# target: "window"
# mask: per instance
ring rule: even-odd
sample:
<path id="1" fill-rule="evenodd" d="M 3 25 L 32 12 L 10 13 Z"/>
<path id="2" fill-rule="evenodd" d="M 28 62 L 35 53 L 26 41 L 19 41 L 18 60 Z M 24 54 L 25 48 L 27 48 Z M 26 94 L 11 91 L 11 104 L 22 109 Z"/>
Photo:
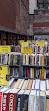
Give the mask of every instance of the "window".
<path id="1" fill-rule="evenodd" d="M 38 9 L 40 9 L 44 8 L 44 1 L 42 0 L 37 0 L 37 5 Z"/>

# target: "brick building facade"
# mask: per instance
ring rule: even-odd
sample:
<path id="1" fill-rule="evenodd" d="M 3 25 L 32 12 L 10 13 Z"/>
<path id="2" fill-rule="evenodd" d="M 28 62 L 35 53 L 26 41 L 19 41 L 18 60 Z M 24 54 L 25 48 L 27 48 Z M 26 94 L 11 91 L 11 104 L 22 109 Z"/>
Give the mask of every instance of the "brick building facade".
<path id="1" fill-rule="evenodd" d="M 10 39 L 12 33 L 12 37 L 14 35 L 15 37 L 17 32 L 17 40 L 19 35 L 20 40 L 23 36 L 26 37 L 26 35 L 28 40 L 29 37 L 27 36 L 40 35 L 45 35 L 43 36 L 48 35 L 49 35 L 49 0 L 7 0 L 3 1 L 5 0 L 0 0 L 0 32 L 1 44 L 3 44 L 2 42 L 4 38 L 3 36 L 5 35 L 4 32 L 6 32 L 6 38 L 8 38 L 7 42 L 8 40 L 9 41 L 9 37 Z M 8 42 L 8 43 L 9 45 L 10 43 Z M 3 30 L 3 35 L 2 33 Z M 10 34 L 8 34 L 9 32 Z M 45 36 L 47 37 L 49 36 L 47 36 Z"/>
<path id="2" fill-rule="evenodd" d="M 3 1 L 5 0 L 0 0 L 0 26 L 3 26 L 10 29 L 16 30 L 18 32 L 22 33 L 27 34 L 27 33 L 29 29 L 29 12 L 28 14 L 29 8 L 29 1 L 27 0 L 7 0 Z"/>
<path id="3" fill-rule="evenodd" d="M 19 39 L 24 39 L 25 40 L 30 38 L 31 36 L 31 39 L 33 34 L 29 33 L 31 32 L 30 29 L 30 24 L 29 19 L 30 21 L 29 12 L 29 0 L 7 0 L 3 1 L 5 0 L 0 0 L 0 44 L 4 45 L 5 43 L 5 38 L 6 40 L 6 44 L 11 44 L 9 45 L 14 44 L 14 41 L 17 41 Z"/>
<path id="4" fill-rule="evenodd" d="M 31 10 L 30 13 L 31 11 L 30 15 L 31 13 L 30 17 L 32 14 L 33 22 L 33 33 L 35 38 L 38 37 L 45 39 L 48 39 L 49 41 L 49 0 L 34 0 L 36 1 L 32 0 L 31 0 L 32 4 L 31 3 L 30 10 Z M 34 6 L 32 9 L 32 5 L 34 2 Z M 35 3 L 36 3 L 36 4 L 35 5 Z"/>

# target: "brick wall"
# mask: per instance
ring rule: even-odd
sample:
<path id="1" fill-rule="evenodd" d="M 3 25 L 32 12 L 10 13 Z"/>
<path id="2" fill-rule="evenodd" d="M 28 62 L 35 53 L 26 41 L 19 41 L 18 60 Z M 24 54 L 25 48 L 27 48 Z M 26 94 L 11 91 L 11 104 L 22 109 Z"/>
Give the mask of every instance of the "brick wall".
<path id="1" fill-rule="evenodd" d="M 29 32 L 29 0 L 7 0 L 3 1 L 5 0 L 0 0 L 0 25 L 10 29 L 16 30 L 16 31 L 21 33 L 28 34 Z"/>
<path id="2" fill-rule="evenodd" d="M 0 0 L 0 25 L 11 29 L 15 29 L 15 9 L 14 6 L 15 8 L 13 0 Z"/>
<path id="3" fill-rule="evenodd" d="M 21 33 L 23 33 L 27 34 L 29 29 L 29 14 L 24 5 L 23 6 L 23 2 L 21 2 L 20 9 L 20 17 L 21 29 Z"/>
<path id="4" fill-rule="evenodd" d="M 33 35 L 33 15 L 29 15 L 29 34 L 32 35 Z"/>
<path id="5" fill-rule="evenodd" d="M 41 11 L 38 11 L 38 13 L 35 13 L 33 17 L 33 29 L 34 33 L 45 33 L 49 32 L 49 10 L 45 10 Z M 36 12 L 37 12 L 37 11 L 36 10 Z"/>
<path id="6" fill-rule="evenodd" d="M 18 0 L 16 0 L 14 1 L 15 5 L 15 18 L 16 16 L 15 23 L 15 29 L 17 32 L 21 32 L 20 21 L 21 23 L 20 16 L 20 2 L 22 1 Z"/>
<path id="7" fill-rule="evenodd" d="M 29 0 L 21 0 L 26 8 L 28 11 L 29 9 Z"/>

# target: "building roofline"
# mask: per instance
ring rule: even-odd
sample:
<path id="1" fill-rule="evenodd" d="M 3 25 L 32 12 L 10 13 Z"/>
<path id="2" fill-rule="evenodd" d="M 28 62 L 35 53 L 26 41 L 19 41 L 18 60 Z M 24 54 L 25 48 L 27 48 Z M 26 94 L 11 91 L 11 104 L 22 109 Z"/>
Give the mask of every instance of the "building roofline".
<path id="1" fill-rule="evenodd" d="M 24 36 L 28 36 L 32 37 L 34 35 L 23 34 L 25 33 L 20 33 L 15 30 L 10 29 L 3 26 L 0 26 L 0 31 L 11 33 L 18 35 Z"/>

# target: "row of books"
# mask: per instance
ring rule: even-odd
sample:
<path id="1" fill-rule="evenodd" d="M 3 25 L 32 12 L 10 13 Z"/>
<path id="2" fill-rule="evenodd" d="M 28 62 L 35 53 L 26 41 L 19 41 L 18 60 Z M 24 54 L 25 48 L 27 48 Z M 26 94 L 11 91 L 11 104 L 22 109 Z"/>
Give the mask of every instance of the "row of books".
<path id="1" fill-rule="evenodd" d="M 47 46 L 37 46 L 39 45 L 35 43 L 31 44 L 29 42 L 29 46 L 27 46 L 32 48 L 33 55 L 35 53 L 42 53 L 43 54 L 48 53 L 49 49 L 49 47 Z"/>
<path id="2" fill-rule="evenodd" d="M 45 41 L 43 45 L 43 41 L 38 41 L 41 43 L 34 42 L 30 42 L 30 44 L 27 40 L 27 42 L 22 42 L 21 47 L 28 47 L 32 48 L 33 55 L 34 53 L 38 54 L 36 53 L 40 53 L 44 54 L 49 52 L 49 49 L 48 42 Z M 28 45 L 23 45 L 26 44 Z"/>
<path id="3" fill-rule="evenodd" d="M 14 77 L 19 77 L 19 67 L 17 68 L 18 67 L 13 67 L 11 68 L 10 66 L 9 71 L 9 75 L 13 77 L 16 76 Z"/>
<path id="4" fill-rule="evenodd" d="M 48 96 L 49 98 L 49 80 L 38 80 L 40 79 L 33 80 L 27 79 L 29 80 L 20 79 L 18 80 L 13 82 L 12 86 L 10 88 L 4 87 L 0 89 L 0 111 L 48 111 L 49 109 L 49 99 L 45 97 L 47 97 Z"/>
<path id="5" fill-rule="evenodd" d="M 43 69 L 45 68 L 41 69 L 34 68 L 30 68 L 26 67 L 28 68 L 23 68 L 23 77 L 32 78 L 39 78 L 44 79 L 49 78 L 49 69 Z"/>
<path id="6" fill-rule="evenodd" d="M 12 65 L 19 65 L 20 63 L 20 59 L 22 61 L 23 59 L 23 65 L 41 65 L 39 66 L 49 65 L 49 55 L 36 54 L 38 55 L 33 54 L 29 55 L 30 54 L 23 54 L 23 57 L 22 54 L 16 53 L 18 54 L 11 53 L 9 54 L 0 54 L 0 64 L 5 64 L 9 65 L 7 64 Z"/>
<path id="7" fill-rule="evenodd" d="M 35 79 L 31 80 L 33 79 L 26 79 L 28 80 L 22 79 L 18 79 L 17 83 L 16 81 L 15 83 L 13 87 L 13 88 L 25 90 L 36 90 L 45 91 L 46 94 L 49 89 L 49 79 L 45 80 Z"/>
<path id="8" fill-rule="evenodd" d="M 12 45 L 11 48 L 11 52 L 21 52 L 21 48 L 20 45 L 14 46 L 16 45 Z"/>
<path id="9" fill-rule="evenodd" d="M 43 69 L 45 68 L 41 69 L 31 68 L 23 68 L 23 75 L 21 75 L 21 77 L 32 78 L 37 78 L 44 79 L 48 79 L 49 77 L 49 69 Z M 10 76 L 15 77 L 20 77 L 20 71 L 19 67 L 9 67 L 9 72 L 8 72 Z"/>
<path id="10" fill-rule="evenodd" d="M 31 54 L 33 55 L 29 54 L 23 54 L 23 65 L 41 65 L 39 66 L 49 65 L 49 55 L 37 54 Z"/>
<path id="11" fill-rule="evenodd" d="M 33 43 L 29 43 L 28 46 L 29 47 L 33 48 L 32 49 L 33 54 L 36 53 L 42 53 L 43 54 L 48 53 L 49 49 L 48 46 L 40 46 L 36 45 Z M 21 47 L 23 46 L 18 45 L 16 46 L 11 46 L 11 52 L 21 52 Z"/>
<path id="12" fill-rule="evenodd" d="M 20 63 L 20 57 L 22 57 L 18 54 L 13 54 L 9 53 L 11 54 L 0 54 L 0 64 L 9 65 L 19 65 Z"/>

